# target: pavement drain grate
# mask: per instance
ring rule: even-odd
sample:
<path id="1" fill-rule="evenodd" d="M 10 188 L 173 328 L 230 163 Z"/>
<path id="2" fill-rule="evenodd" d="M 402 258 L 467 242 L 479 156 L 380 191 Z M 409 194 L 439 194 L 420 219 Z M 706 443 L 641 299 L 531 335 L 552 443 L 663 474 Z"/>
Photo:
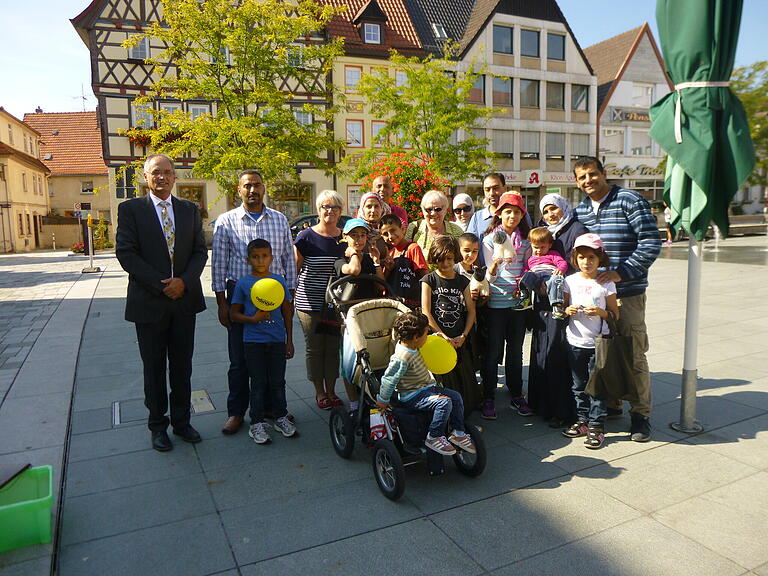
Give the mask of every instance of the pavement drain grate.
<path id="1" fill-rule="evenodd" d="M 192 390 L 191 397 L 192 411 L 197 414 L 203 412 L 214 411 L 215 409 L 207 390 Z"/>

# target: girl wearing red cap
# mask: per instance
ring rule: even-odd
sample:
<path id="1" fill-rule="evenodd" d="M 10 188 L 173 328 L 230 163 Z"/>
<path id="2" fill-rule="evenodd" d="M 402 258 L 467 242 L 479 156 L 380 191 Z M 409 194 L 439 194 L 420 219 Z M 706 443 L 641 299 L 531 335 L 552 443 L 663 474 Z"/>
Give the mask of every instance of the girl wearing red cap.
<path id="1" fill-rule="evenodd" d="M 488 279 L 490 283 L 490 296 L 486 318 L 488 337 L 488 354 L 484 357 L 481 368 L 483 384 L 483 402 L 481 406 L 482 418 L 496 419 L 495 394 L 498 378 L 497 367 L 504 351 L 506 384 L 512 396 L 511 407 L 523 416 L 530 416 L 532 412 L 522 394 L 522 350 L 525 331 L 525 317 L 524 306 L 519 296 L 518 285 L 529 244 L 526 240 L 529 226 L 525 220 L 525 202 L 521 195 L 515 192 L 506 192 L 501 197 L 482 244 L 484 259 L 488 266 Z"/>

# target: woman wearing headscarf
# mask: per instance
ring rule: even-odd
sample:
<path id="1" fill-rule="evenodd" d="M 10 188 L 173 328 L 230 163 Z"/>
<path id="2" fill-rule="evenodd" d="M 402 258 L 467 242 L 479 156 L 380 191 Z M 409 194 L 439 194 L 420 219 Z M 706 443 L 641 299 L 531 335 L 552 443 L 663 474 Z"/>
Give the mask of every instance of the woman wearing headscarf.
<path id="1" fill-rule="evenodd" d="M 357 217 L 363 219 L 370 226 L 369 238 L 372 244 L 375 244 L 381 255 L 383 260 L 387 260 L 388 248 L 381 236 L 379 230 L 381 217 L 391 212 L 390 206 L 386 203 L 380 195 L 374 192 L 366 192 L 360 199 L 360 204 L 357 213 Z"/>
<path id="2" fill-rule="evenodd" d="M 561 427 L 570 422 L 574 415 L 573 396 L 571 390 L 571 373 L 567 360 L 567 343 L 565 337 L 565 329 L 567 322 L 553 318 L 551 306 L 545 295 L 537 295 L 531 317 L 532 339 L 528 381 L 528 401 L 531 408 L 542 417 L 549 420 L 551 427 Z M 546 226 L 554 238 L 552 249 L 560 253 L 569 265 L 568 275 L 574 271 L 570 266 L 570 258 L 574 242 L 577 237 L 588 232 L 585 226 L 578 221 L 568 200 L 557 194 L 546 194 L 539 203 L 542 216 L 539 226 Z"/>
<path id="3" fill-rule="evenodd" d="M 467 231 L 467 227 L 474 213 L 474 203 L 471 197 L 465 193 L 461 193 L 454 196 L 453 201 L 454 222 L 466 232 Z"/>

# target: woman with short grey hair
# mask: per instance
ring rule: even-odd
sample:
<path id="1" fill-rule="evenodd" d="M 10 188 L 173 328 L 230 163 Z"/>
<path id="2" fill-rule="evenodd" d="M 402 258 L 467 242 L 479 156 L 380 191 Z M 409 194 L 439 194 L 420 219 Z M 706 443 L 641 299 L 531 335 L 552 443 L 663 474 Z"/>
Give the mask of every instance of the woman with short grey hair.
<path id="1" fill-rule="evenodd" d="M 334 273 L 334 262 L 344 256 L 344 245 L 340 244 L 341 232 L 338 224 L 343 208 L 342 197 L 335 190 L 323 190 L 317 195 L 316 204 L 319 221 L 316 225 L 301 231 L 294 242 L 294 249 L 298 271 L 298 280 L 295 297 L 295 307 L 305 336 L 307 377 L 315 386 L 317 407 L 327 410 L 344 404 L 335 394 L 335 386 L 339 373 L 339 354 L 341 335 L 339 326 L 328 324 L 324 317 L 325 293 L 329 280 Z"/>
<path id="2" fill-rule="evenodd" d="M 438 190 L 430 190 L 422 196 L 421 204 L 423 219 L 410 223 L 406 233 L 406 238 L 416 243 L 422 248 L 425 258 L 434 239 L 445 235 L 457 238 L 465 232 L 460 227 L 447 219 L 449 202 L 444 193 Z"/>

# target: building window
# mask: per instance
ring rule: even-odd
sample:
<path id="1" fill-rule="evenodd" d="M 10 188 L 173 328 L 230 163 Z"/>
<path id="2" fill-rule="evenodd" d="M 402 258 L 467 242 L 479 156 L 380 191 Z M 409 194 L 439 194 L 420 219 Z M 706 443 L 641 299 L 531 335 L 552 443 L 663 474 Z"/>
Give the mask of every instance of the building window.
<path id="1" fill-rule="evenodd" d="M 531 160 L 537 160 L 539 157 L 539 138 L 540 134 L 537 132 L 520 132 L 520 158 Z"/>
<path id="2" fill-rule="evenodd" d="M 364 37 L 363 39 L 365 43 L 374 44 L 381 44 L 381 28 L 379 24 L 366 23 L 363 25 L 364 29 Z"/>
<path id="3" fill-rule="evenodd" d="M 38 195 L 38 184 L 37 175 L 33 173 L 32 175 L 33 185 L 33 193 L 34 195 Z"/>
<path id="4" fill-rule="evenodd" d="M 25 153 L 29 153 L 28 144 L 28 139 L 26 134 L 24 133 L 23 132 L 24 146 L 24 151 Z"/>
<path id="5" fill-rule="evenodd" d="M 179 197 L 190 201 L 196 204 L 201 213 L 207 212 L 204 200 L 204 185 L 178 185 L 177 188 Z"/>
<path id="6" fill-rule="evenodd" d="M 355 66 L 345 66 L 345 91 L 348 93 L 356 93 L 359 82 L 361 78 L 362 72 L 362 68 Z"/>
<path id="7" fill-rule="evenodd" d="M 651 140 L 648 131 L 632 128 L 630 139 L 630 152 L 632 156 L 650 156 L 652 153 L 652 149 Z"/>
<path id="8" fill-rule="evenodd" d="M 14 144 L 14 136 L 12 124 L 8 123 L 8 131 L 9 145 L 13 146 Z"/>
<path id="9" fill-rule="evenodd" d="M 23 192 L 27 193 L 28 192 L 28 188 L 27 175 L 24 171 L 22 174 L 22 178 Z"/>
<path id="10" fill-rule="evenodd" d="M 520 101 L 520 106 L 524 107 L 539 108 L 539 81 L 535 80 L 520 79 L 520 90 L 521 94 Z"/>
<path id="11" fill-rule="evenodd" d="M 399 129 L 397 136 L 398 142 L 401 147 L 405 149 L 412 149 L 413 147 L 412 143 L 406 138 L 404 133 L 402 129 Z"/>
<path id="12" fill-rule="evenodd" d="M 304 61 L 304 45 L 300 44 L 295 44 L 288 47 L 287 54 L 287 61 L 289 66 L 293 68 L 302 68 Z"/>
<path id="13" fill-rule="evenodd" d="M 160 102 L 160 109 L 165 111 L 169 113 L 173 113 L 177 111 L 182 110 L 182 104 L 179 102 Z"/>
<path id="14" fill-rule="evenodd" d="M 194 120 L 202 115 L 210 113 L 210 105 L 201 103 L 188 103 L 188 109 L 191 119 Z"/>
<path id="15" fill-rule="evenodd" d="M 436 40 L 447 40 L 448 36 L 446 31 L 444 27 L 441 23 L 431 23 L 432 30 Z"/>
<path id="16" fill-rule="evenodd" d="M 135 185 L 134 181 L 135 175 L 135 168 L 129 165 L 125 171 L 124 176 L 119 176 L 117 181 L 116 190 L 116 198 L 135 198 Z"/>
<path id="17" fill-rule="evenodd" d="M 574 84 L 571 88 L 572 94 L 572 98 L 571 107 L 573 111 L 588 111 L 588 102 L 589 86 L 583 85 L 578 85 Z"/>
<path id="18" fill-rule="evenodd" d="M 404 87 L 408 86 L 408 77 L 406 72 L 398 69 L 395 73 L 395 83 L 396 87 Z"/>
<path id="19" fill-rule="evenodd" d="M 132 102 L 131 107 L 131 125 L 135 127 L 148 129 L 153 127 L 153 117 L 151 112 L 152 108 L 151 105 L 138 105 Z"/>
<path id="20" fill-rule="evenodd" d="M 94 194 L 94 188 L 93 181 L 82 181 L 81 184 L 81 194 L 89 195 Z"/>
<path id="21" fill-rule="evenodd" d="M 601 152 L 623 155 L 624 153 L 624 130 L 621 128 L 605 128 L 600 142 L 601 146 Z"/>
<path id="22" fill-rule="evenodd" d="M 514 132 L 511 130 L 493 130 L 493 151 L 504 157 L 511 158 L 513 157 L 514 145 Z"/>
<path id="23" fill-rule="evenodd" d="M 538 58 L 540 57 L 539 40 L 539 32 L 533 30 L 521 29 L 521 55 L 527 57 Z"/>
<path id="24" fill-rule="evenodd" d="M 546 133 L 546 155 L 547 159 L 561 160 L 565 158 L 565 134 L 561 133 Z"/>
<path id="25" fill-rule="evenodd" d="M 346 120 L 346 132 L 347 146 L 357 148 L 363 147 L 364 143 L 363 136 L 363 120 Z"/>
<path id="26" fill-rule="evenodd" d="M 30 214 L 26 214 L 26 231 L 27 229 L 26 235 L 30 235 L 32 231 Z"/>
<path id="27" fill-rule="evenodd" d="M 228 46 L 223 46 L 219 48 L 217 53 L 211 56 L 211 62 L 214 64 L 223 64 L 228 66 L 231 62 L 230 57 L 230 50 Z"/>
<path id="28" fill-rule="evenodd" d="M 591 155 L 589 148 L 589 135 L 585 134 L 571 134 L 571 158 L 575 159 L 579 157 Z"/>
<path id="29" fill-rule="evenodd" d="M 24 234 L 23 220 L 23 216 L 22 214 L 18 214 L 18 234 L 21 236 L 25 235 Z"/>
<path id="30" fill-rule="evenodd" d="M 547 82 L 547 93 L 546 97 L 548 109 L 564 110 L 565 86 L 563 83 Z"/>
<path id="31" fill-rule="evenodd" d="M 468 102 L 473 103 L 485 104 L 485 75 L 480 75 L 475 78 L 473 86 L 470 90 L 469 95 Z"/>
<path id="32" fill-rule="evenodd" d="M 129 49 L 128 54 L 128 59 L 141 60 L 146 60 L 149 56 L 149 39 L 146 37 L 142 37 L 139 41 L 134 47 Z"/>
<path id="33" fill-rule="evenodd" d="M 494 105 L 503 106 L 512 106 L 512 80 L 509 78 L 503 78 L 493 77 L 493 92 L 492 96 Z"/>
<path id="34" fill-rule="evenodd" d="M 513 54 L 513 28 L 505 26 L 493 25 L 493 53 L 509 54 Z"/>
<path id="35" fill-rule="evenodd" d="M 565 61 L 565 36 L 560 34 L 548 33 L 547 36 L 547 59 Z"/>
<path id="36" fill-rule="evenodd" d="M 312 113 L 301 109 L 294 109 L 293 112 L 294 117 L 299 124 L 306 127 L 312 125 L 314 121 Z"/>
<path id="37" fill-rule="evenodd" d="M 647 84 L 635 83 L 634 82 L 632 92 L 633 107 L 650 108 L 653 102 L 653 85 Z"/>
<path id="38" fill-rule="evenodd" d="M 383 147 L 386 143 L 386 141 L 379 141 L 379 132 L 388 124 L 384 121 L 372 121 L 371 125 L 373 148 L 379 148 Z"/>

